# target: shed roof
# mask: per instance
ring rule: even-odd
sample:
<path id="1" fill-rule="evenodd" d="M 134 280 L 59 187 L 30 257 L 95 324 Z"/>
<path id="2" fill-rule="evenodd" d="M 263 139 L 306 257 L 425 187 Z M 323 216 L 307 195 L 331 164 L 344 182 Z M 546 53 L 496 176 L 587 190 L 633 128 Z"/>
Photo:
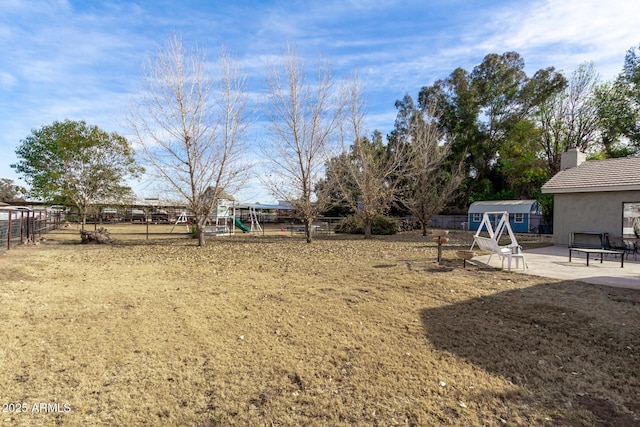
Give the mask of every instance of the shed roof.
<path id="1" fill-rule="evenodd" d="M 500 212 L 505 211 L 509 213 L 530 213 L 538 210 L 538 204 L 536 200 L 496 200 L 492 201 L 481 201 L 475 202 L 470 205 L 468 213 Z"/>
<path id="2" fill-rule="evenodd" d="M 617 191 L 640 190 L 640 157 L 629 157 L 627 158 L 620 158 L 585 162 L 576 167 L 560 171 L 542 186 L 542 193 L 567 193 Z"/>

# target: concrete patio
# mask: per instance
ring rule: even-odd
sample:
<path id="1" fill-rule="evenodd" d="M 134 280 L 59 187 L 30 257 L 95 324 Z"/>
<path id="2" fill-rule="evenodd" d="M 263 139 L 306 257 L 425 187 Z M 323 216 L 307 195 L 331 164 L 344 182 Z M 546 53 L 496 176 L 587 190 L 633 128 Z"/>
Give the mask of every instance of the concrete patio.
<path id="1" fill-rule="evenodd" d="M 544 277 L 561 280 L 575 280 L 595 284 L 635 289 L 640 290 L 640 254 L 635 261 L 633 254 L 624 260 L 624 267 L 620 268 L 620 257 L 607 256 L 601 264 L 598 256 L 591 255 L 589 266 L 586 265 L 586 256 L 581 253 L 573 253 L 571 262 L 569 262 L 569 250 L 567 246 L 551 246 L 542 248 L 523 250 L 528 267 L 523 273 Z M 487 264 L 490 255 L 483 255 L 472 258 L 471 263 L 499 268 L 501 267 L 501 259 L 496 254 L 491 258 L 491 262 Z M 515 268 L 515 261 L 512 261 L 512 272 L 522 273 L 522 268 Z"/>

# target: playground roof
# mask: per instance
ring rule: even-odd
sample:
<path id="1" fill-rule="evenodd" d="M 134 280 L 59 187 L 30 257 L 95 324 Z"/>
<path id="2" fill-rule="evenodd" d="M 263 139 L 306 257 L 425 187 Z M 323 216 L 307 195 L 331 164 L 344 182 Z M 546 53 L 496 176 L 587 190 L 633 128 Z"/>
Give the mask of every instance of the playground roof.
<path id="1" fill-rule="evenodd" d="M 267 210 L 296 210 L 293 206 L 285 202 L 281 201 L 277 204 L 239 204 L 235 206 L 238 208 L 247 208 L 252 207 L 256 209 Z"/>
<path id="2" fill-rule="evenodd" d="M 471 214 L 475 213 L 494 212 L 500 212 L 505 211 L 509 213 L 539 213 L 540 209 L 536 200 L 496 200 L 492 201 L 481 201 L 475 202 L 470 205 L 468 213 Z"/>

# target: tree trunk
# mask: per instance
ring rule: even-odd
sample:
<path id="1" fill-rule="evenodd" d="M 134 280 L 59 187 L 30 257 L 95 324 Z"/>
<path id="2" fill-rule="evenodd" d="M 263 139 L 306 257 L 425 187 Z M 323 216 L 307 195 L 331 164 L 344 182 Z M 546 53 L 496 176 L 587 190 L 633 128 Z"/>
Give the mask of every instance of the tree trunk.
<path id="1" fill-rule="evenodd" d="M 86 220 L 86 216 L 87 216 L 86 212 L 83 212 L 82 215 L 81 227 L 81 231 L 83 231 L 85 230 Z"/>
<path id="2" fill-rule="evenodd" d="M 307 243 L 312 243 L 311 228 L 311 223 L 313 222 L 309 219 L 304 219 L 305 230 L 306 240 Z"/>
<path id="3" fill-rule="evenodd" d="M 80 233 L 81 237 L 81 241 L 83 244 L 92 243 L 102 244 L 105 243 L 112 243 L 113 241 L 108 230 L 102 227 L 94 231 L 88 232 L 83 230 L 82 229 Z"/>
<path id="4" fill-rule="evenodd" d="M 470 204 L 471 195 L 474 189 L 475 185 L 475 180 L 471 180 L 468 185 L 465 195 L 464 205 L 467 206 L 471 205 Z"/>
<path id="5" fill-rule="evenodd" d="M 427 232 L 426 221 L 422 220 L 419 220 L 422 231 L 422 236 L 425 237 L 427 236 Z"/>
<path id="6" fill-rule="evenodd" d="M 205 235 L 204 231 L 205 229 L 206 215 L 205 217 L 201 219 L 197 219 L 196 225 L 196 229 L 198 240 L 198 246 L 200 247 L 204 247 L 206 243 L 205 239 Z"/>
<path id="7" fill-rule="evenodd" d="M 371 239 L 372 237 L 372 219 L 367 218 L 367 219 L 364 220 L 364 238 L 367 239 Z"/>

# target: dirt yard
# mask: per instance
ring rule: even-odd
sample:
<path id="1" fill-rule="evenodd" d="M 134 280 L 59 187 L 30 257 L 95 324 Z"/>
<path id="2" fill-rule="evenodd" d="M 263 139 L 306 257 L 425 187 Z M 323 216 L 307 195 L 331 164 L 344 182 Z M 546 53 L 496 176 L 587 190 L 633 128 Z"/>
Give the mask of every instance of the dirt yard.
<path id="1" fill-rule="evenodd" d="M 114 245 L 80 245 L 76 229 L 51 233 L 41 245 L 22 246 L 0 254 L 0 404 L 0 425 L 111 425 L 392 426 L 627 426 L 640 425 L 640 292 L 546 279 L 463 265 L 453 250 L 469 248 L 471 236 L 459 232 L 445 248 L 443 263 L 436 264 L 436 244 L 416 232 L 366 241 L 359 237 L 321 236 L 310 246 L 297 234 L 272 232 L 260 237 L 245 235 L 211 238 L 204 249 L 187 237 L 113 234 L 117 241 Z"/>

